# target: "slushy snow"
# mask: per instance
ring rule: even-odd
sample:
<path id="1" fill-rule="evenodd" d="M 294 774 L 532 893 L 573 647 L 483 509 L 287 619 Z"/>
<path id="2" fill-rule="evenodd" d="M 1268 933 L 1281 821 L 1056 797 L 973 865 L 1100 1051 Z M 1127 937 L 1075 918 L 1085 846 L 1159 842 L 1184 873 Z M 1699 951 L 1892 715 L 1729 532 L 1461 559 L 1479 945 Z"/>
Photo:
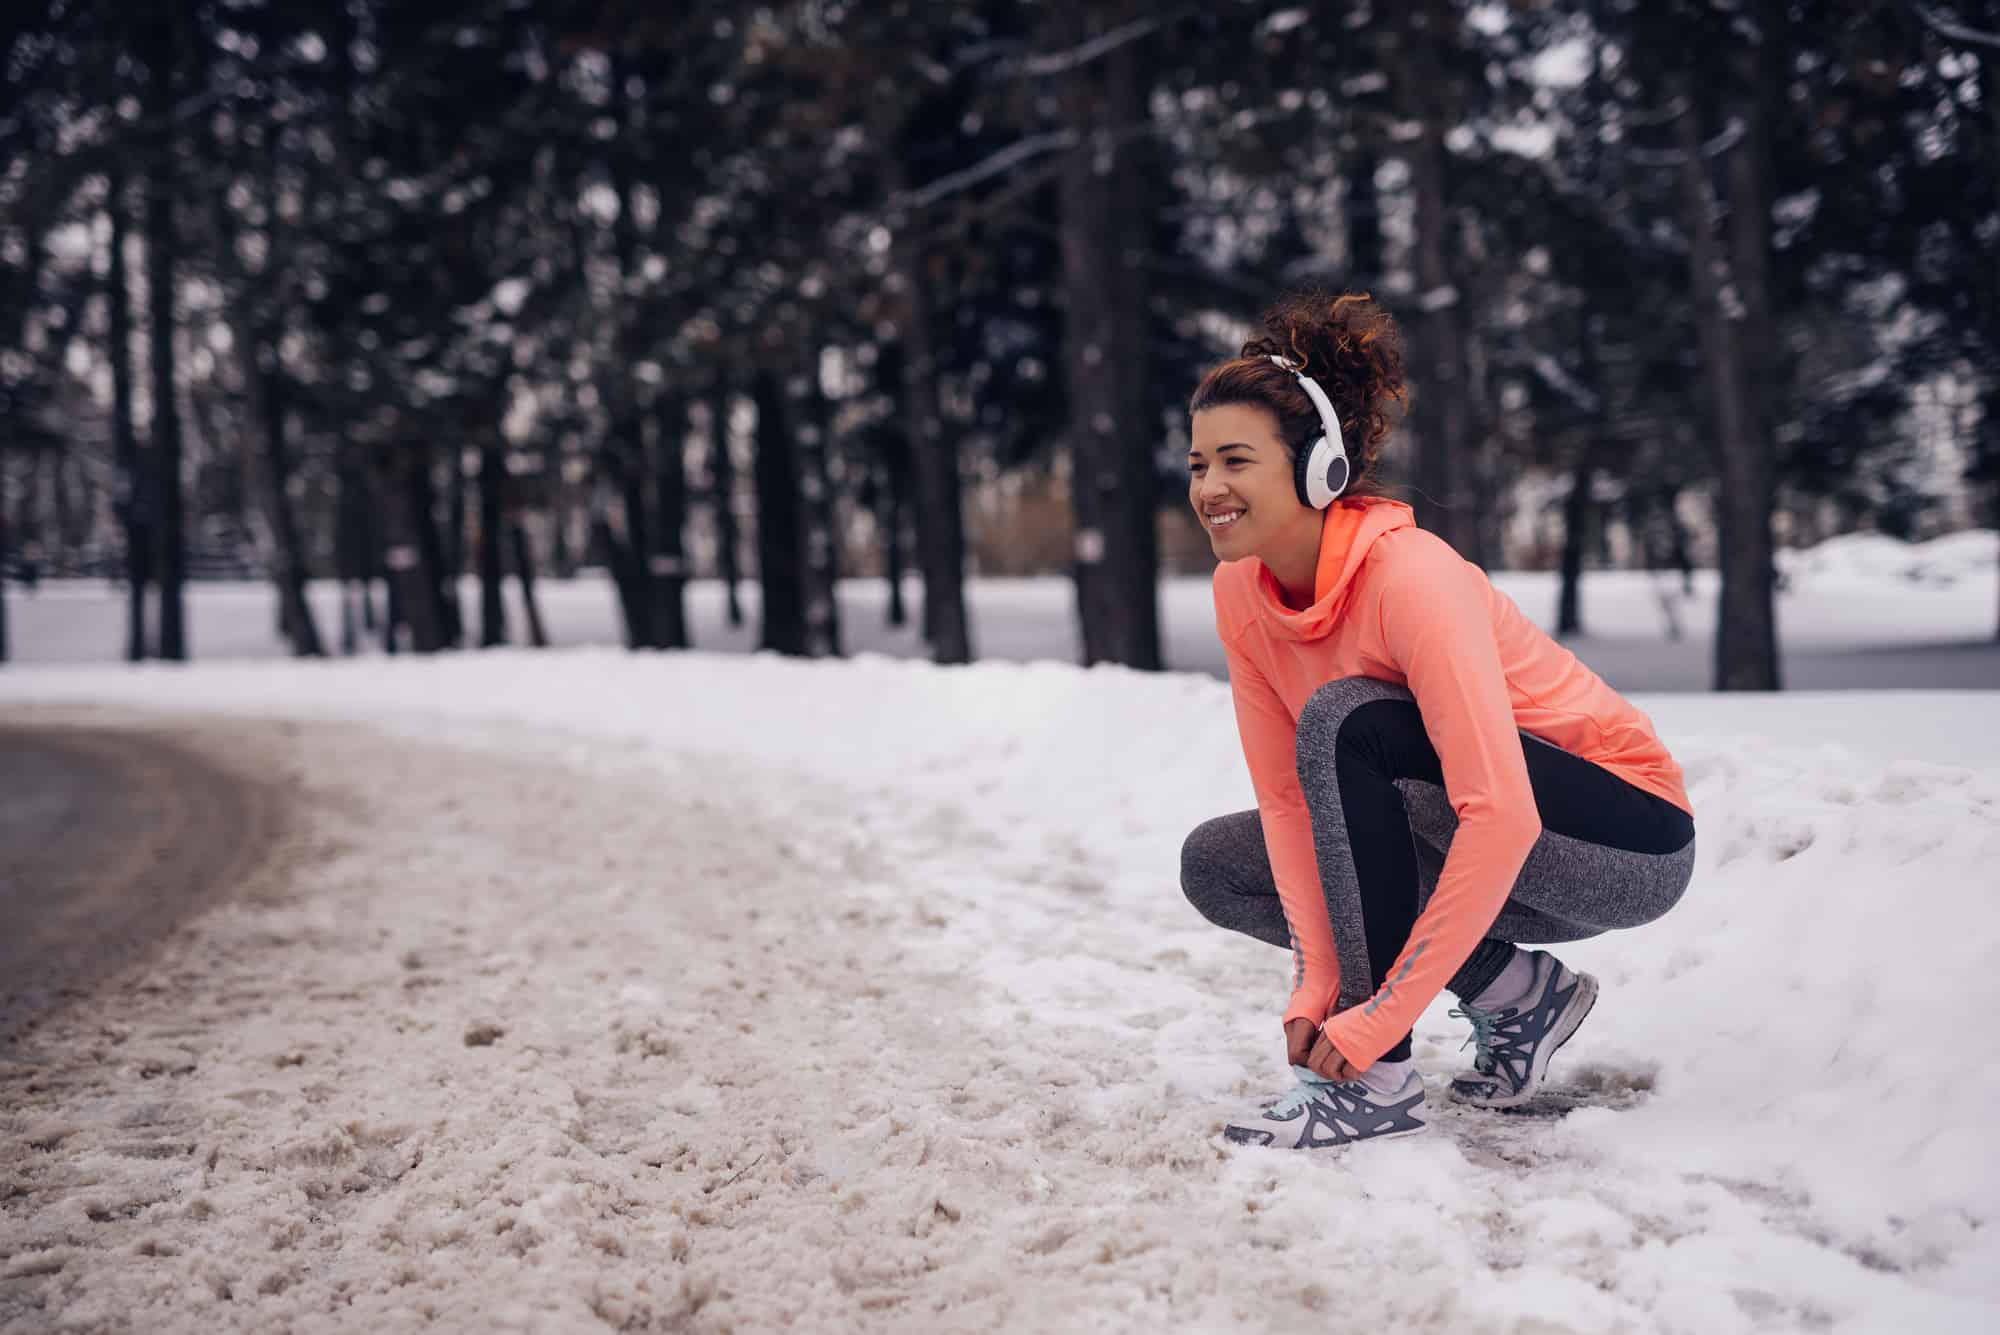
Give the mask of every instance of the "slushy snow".
<path id="1" fill-rule="evenodd" d="M 2000 1307 L 2000 1161 L 1990 1141 L 2000 1077 L 1985 1030 L 2000 1004 L 2000 927 L 1991 892 L 2000 843 L 2000 771 L 1985 750 L 2000 731 L 2000 693 L 1642 698 L 1687 771 L 1701 842 L 1694 886 L 1665 920 L 1559 950 L 1603 980 L 1604 999 L 1563 1055 L 1540 1117 L 1459 1110 L 1442 1097 L 1465 1033 L 1441 998 L 1419 1026 L 1415 1053 L 1436 1098 L 1431 1134 L 1319 1156 L 1220 1146 L 1221 1119 L 1284 1087 L 1285 954 L 1207 926 L 1178 892 L 1179 842 L 1199 820 L 1251 804 L 1226 686 L 1207 678 L 1037 664 L 972 666 L 584 650 L 389 660 L 7 671 L 0 706 L 17 718 L 165 711 L 262 747 L 300 816 L 281 857 L 232 900 L 187 925 L 137 976 L 47 1023 L 37 1041 L 56 1076 L 40 1103 L 0 1113 L 12 1201 L 0 1188 L 0 1284 L 19 1329 L 138 1330 L 1275 1330 L 1550 1331 L 1991 1330 Z"/>

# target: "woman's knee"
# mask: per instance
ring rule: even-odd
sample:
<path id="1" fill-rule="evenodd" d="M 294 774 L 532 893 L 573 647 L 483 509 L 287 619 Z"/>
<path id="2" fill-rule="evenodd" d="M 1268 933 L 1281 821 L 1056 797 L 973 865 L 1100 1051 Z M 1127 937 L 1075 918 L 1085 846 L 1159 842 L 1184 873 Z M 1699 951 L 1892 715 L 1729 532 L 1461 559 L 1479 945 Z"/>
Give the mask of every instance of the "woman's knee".
<path id="1" fill-rule="evenodd" d="M 1676 854 L 1660 856 L 1643 874 L 1632 876 L 1619 886 L 1619 893 L 1609 898 L 1602 926 L 1610 930 L 1627 929 L 1648 924 L 1664 916 L 1679 903 L 1691 883 L 1694 849 L 1692 842 Z"/>
<path id="2" fill-rule="evenodd" d="M 1210 922 L 1237 930 L 1245 898 L 1275 897 L 1276 889 L 1270 873 L 1259 812 L 1250 810 L 1210 819 L 1195 828 L 1184 841 L 1181 858 L 1181 884 L 1186 897 Z"/>
<path id="3" fill-rule="evenodd" d="M 1181 886 L 1188 901 L 1210 922 L 1220 924 L 1223 903 L 1230 893 L 1227 882 L 1230 865 L 1227 817 L 1209 820 L 1194 829 L 1185 839 L 1181 854 Z"/>

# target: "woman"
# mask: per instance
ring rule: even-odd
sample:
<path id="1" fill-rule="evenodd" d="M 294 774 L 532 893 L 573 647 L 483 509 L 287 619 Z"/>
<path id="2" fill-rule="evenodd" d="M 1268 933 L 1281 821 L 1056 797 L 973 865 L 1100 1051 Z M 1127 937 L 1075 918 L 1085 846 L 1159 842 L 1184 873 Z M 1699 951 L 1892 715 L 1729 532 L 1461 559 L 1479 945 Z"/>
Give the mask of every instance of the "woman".
<path id="1" fill-rule="evenodd" d="M 1225 1134 L 1236 1142 L 1309 1149 L 1423 1130 L 1425 1088 L 1410 1059 L 1410 1026 L 1442 988 L 1453 992 L 1478 1044 L 1473 1069 L 1452 1080 L 1453 1097 L 1486 1108 L 1525 1104 L 1543 1084 L 1551 1055 L 1577 1030 L 1597 998 L 1596 980 L 1520 943 L 1576 940 L 1655 919 L 1680 899 L 1692 872 L 1695 830 L 1680 771 L 1645 717 L 1533 624 L 1475 568 L 1373 487 L 1390 404 L 1406 402 L 1399 335 L 1389 315 L 1365 296 L 1290 299 L 1265 316 L 1267 334 L 1206 375 L 1192 398 L 1189 497 L 1220 561 L 1214 580 L 1216 618 L 1258 809 L 1205 822 L 1182 850 L 1185 894 L 1211 922 L 1293 950 L 1292 994 L 1282 1022 L 1298 1088 L 1276 1104 L 1231 1121 Z"/>

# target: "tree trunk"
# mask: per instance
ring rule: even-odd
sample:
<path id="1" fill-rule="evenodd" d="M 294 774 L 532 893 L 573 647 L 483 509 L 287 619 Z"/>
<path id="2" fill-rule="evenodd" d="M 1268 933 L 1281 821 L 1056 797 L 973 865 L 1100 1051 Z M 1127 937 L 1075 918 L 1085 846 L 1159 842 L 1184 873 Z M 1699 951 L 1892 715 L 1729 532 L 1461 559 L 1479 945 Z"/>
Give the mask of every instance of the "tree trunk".
<path id="1" fill-rule="evenodd" d="M 445 452 L 448 465 L 446 497 L 448 509 L 445 523 L 440 533 L 442 548 L 440 557 L 441 587 L 441 606 L 447 643 L 452 648 L 462 647 L 465 641 L 465 618 L 460 593 L 460 581 L 466 570 L 465 551 L 465 521 L 467 510 L 467 492 L 463 442 L 452 441 Z"/>
<path id="2" fill-rule="evenodd" d="M 289 492 L 291 465 L 286 435 L 288 411 L 284 373 L 280 363 L 278 330 L 268 330 L 251 353 L 261 384 L 265 425 L 267 486 L 269 490 L 269 509 L 277 553 L 276 579 L 287 631 L 296 657 L 324 657 L 324 649 L 306 593 L 307 568 L 303 542 Z"/>
<path id="3" fill-rule="evenodd" d="M 73 574 L 75 570 L 74 512 L 69 493 L 69 475 L 74 462 L 73 447 L 65 441 L 51 454 L 51 503 L 53 518 L 51 526 L 51 562 L 53 570 L 59 574 Z"/>
<path id="4" fill-rule="evenodd" d="M 343 435 L 336 441 L 335 578 L 341 593 L 341 655 L 351 656 L 359 652 L 362 632 L 373 629 L 373 614 L 369 592 L 368 535 L 366 517 L 367 500 L 352 442 Z"/>
<path id="5" fill-rule="evenodd" d="M 613 580 L 623 622 L 625 648 L 635 650 L 652 647 L 650 621 L 652 609 L 637 573 L 645 557 L 630 541 L 629 532 L 623 537 L 615 530 L 607 513 L 600 509 L 592 517 L 592 536 L 597 546 L 602 549 Z"/>
<path id="6" fill-rule="evenodd" d="M 1352 287 L 1368 289 L 1380 283 L 1384 268 L 1384 249 L 1379 200 L 1375 179 L 1380 160 L 1372 149 L 1362 148 L 1350 155 L 1347 163 L 1344 211 L 1347 237 L 1348 281 Z"/>
<path id="7" fill-rule="evenodd" d="M 1151 219 L 1142 138 L 1117 143 L 1116 135 L 1145 119 L 1145 94 L 1140 75 L 1140 43 L 1132 42 L 1066 75 L 1068 121 L 1086 135 L 1086 143 L 1066 156 L 1059 174 L 1060 234 L 1066 304 L 1065 355 L 1069 393 L 1077 600 L 1084 664 L 1110 662 L 1153 671 L 1162 666 L 1159 640 L 1154 450 L 1158 433 L 1148 394 L 1151 346 L 1145 284 L 1137 266 L 1148 250 Z M 1132 20 L 1139 10 L 1134 0 L 1095 9 L 1106 27 Z M 1069 13 L 1064 38 L 1071 45 L 1096 35 L 1086 13 Z"/>
<path id="8" fill-rule="evenodd" d="M 503 593 L 503 490 L 505 485 L 504 450 L 494 437 L 498 429 L 497 422 L 483 421 L 478 424 L 482 439 L 480 450 L 478 562 L 481 592 L 481 647 L 504 646 L 508 641 Z"/>
<path id="9" fill-rule="evenodd" d="M 1747 389 L 1740 331 L 1724 302 L 1733 282 L 1730 263 L 1715 235 L 1716 205 L 1702 148 L 1702 129 L 1692 80 L 1682 75 L 1677 92 L 1686 110 L 1676 121 L 1684 218 L 1690 242 L 1690 279 L 1695 301 L 1699 347 L 1706 374 L 1717 464 L 1721 595 L 1716 641 L 1715 684 L 1717 690 L 1775 690 L 1779 686 L 1773 602 L 1774 573 L 1770 521 L 1774 492 L 1769 437 L 1758 438 Z"/>
<path id="10" fill-rule="evenodd" d="M 635 417 L 630 424 L 632 451 L 620 476 L 620 491 L 625 524 L 622 552 L 631 624 L 628 637 L 632 648 L 657 648 L 660 641 L 654 621 L 654 596 L 649 561 L 651 543 L 646 489 L 645 446 L 642 423 Z"/>
<path id="11" fill-rule="evenodd" d="M 408 625 L 413 652 L 433 653 L 447 646 L 447 626 L 442 593 L 443 553 L 433 508 L 434 497 L 429 450 L 405 445 L 392 462 L 395 498 L 388 512 L 390 528 L 384 559 L 391 593 L 390 625 L 385 638 L 393 646 L 396 625 Z"/>
<path id="12" fill-rule="evenodd" d="M 532 550 L 524 526 L 517 520 L 510 524 L 517 578 L 520 585 L 531 647 L 546 648 L 549 642 L 539 608 L 534 583 L 534 567 Z"/>
<path id="13" fill-rule="evenodd" d="M 817 379 L 816 368 L 807 378 L 806 396 L 810 404 L 810 439 L 802 439 L 802 463 L 801 482 L 806 522 L 807 618 L 812 656 L 839 656 L 842 652 L 837 594 L 838 550 L 836 507 L 829 466 L 832 450 L 832 408 Z"/>
<path id="14" fill-rule="evenodd" d="M 657 604 L 651 570 L 647 512 L 649 467 L 644 406 L 640 403 L 636 372 L 643 354 L 635 286 L 642 270 L 634 197 L 633 158 L 645 136 L 644 105 L 630 95 L 628 70 L 614 54 L 610 71 L 618 139 L 610 144 L 607 164 L 619 209 L 611 225 L 619 281 L 613 295 L 610 324 L 613 353 L 604 393 L 610 416 L 611 450 L 620 456 L 619 482 L 625 517 L 626 568 L 628 616 L 636 616 L 636 623 L 628 627 L 628 643 L 635 647 L 659 647 L 663 641 L 653 615 Z"/>
<path id="15" fill-rule="evenodd" d="M 908 622 L 903 592 L 905 568 L 903 537 L 904 517 L 908 509 L 909 471 L 907 438 L 898 432 L 889 443 L 884 459 L 880 524 L 884 535 L 884 558 L 888 588 L 887 625 L 900 628 Z"/>
<path id="16" fill-rule="evenodd" d="M 1559 602 L 1557 618 L 1557 637 L 1581 634 L 1580 581 L 1591 510 L 1590 498 L 1594 469 L 1587 450 L 1574 469 L 1571 485 L 1564 506 L 1564 535 L 1561 559 Z"/>
<path id="17" fill-rule="evenodd" d="M 562 476 L 562 459 L 559 451 L 550 463 L 555 479 L 553 486 L 554 498 L 551 517 L 551 565 L 553 574 L 560 579 L 572 579 L 575 573 L 575 563 L 570 553 L 568 533 L 574 506 L 569 483 Z"/>
<path id="18" fill-rule="evenodd" d="M 904 547 L 901 542 L 905 516 L 910 512 L 910 435 L 907 421 L 882 423 L 876 494 L 876 526 L 882 530 L 882 567 L 888 579 L 888 626 L 906 626 L 910 617 L 902 599 L 902 577 L 904 573 Z M 876 364 L 883 385 L 902 386 L 902 345 L 889 344 Z"/>
<path id="19" fill-rule="evenodd" d="M 760 369 L 752 383 L 757 415 L 754 479 L 757 498 L 757 544 L 762 605 L 760 648 L 794 656 L 808 656 L 810 648 L 806 622 L 803 507 L 799 487 L 799 471 L 794 439 L 784 419 L 783 394 L 775 372 Z"/>
<path id="20" fill-rule="evenodd" d="M 1669 545 L 1670 558 L 1675 569 L 1679 574 L 1683 596 L 1691 599 L 1694 594 L 1694 561 L 1688 532 L 1678 510 L 1679 489 L 1670 487 L 1663 498 Z"/>
<path id="21" fill-rule="evenodd" d="M 744 619 L 738 588 L 741 577 L 739 560 L 740 536 L 735 507 L 735 470 L 730 447 L 732 396 L 727 386 L 718 387 L 711 406 L 712 433 L 710 475 L 718 549 L 718 572 L 725 589 L 728 624 L 733 628 L 742 627 Z"/>
<path id="22" fill-rule="evenodd" d="M 344 657 L 357 655 L 360 647 L 360 629 L 356 601 L 357 593 L 353 584 L 337 578 L 334 585 L 337 592 L 340 620 L 339 653 Z"/>
<path id="23" fill-rule="evenodd" d="M 1418 518 L 1470 561 L 1482 562 L 1469 436 L 1471 416 L 1468 392 L 1461 295 L 1448 258 L 1451 249 L 1446 136 L 1452 117 L 1442 98 L 1448 82 L 1443 70 L 1449 10 L 1440 0 L 1423 0 L 1406 11 L 1404 68 L 1408 82 L 1401 94 L 1406 111 L 1420 126 L 1410 151 L 1415 221 L 1416 310 L 1415 367 L 1423 410 L 1416 460 Z"/>
<path id="24" fill-rule="evenodd" d="M 150 575 L 153 542 L 147 481 L 138 446 L 133 414 L 132 331 L 130 285 L 125 252 L 129 230 L 129 192 L 123 172 L 113 172 L 107 198 L 111 235 L 107 287 L 109 358 L 112 378 L 114 451 L 119 481 L 115 510 L 124 533 L 127 590 L 126 658 L 134 662 L 146 655 L 145 604 Z"/>
<path id="25" fill-rule="evenodd" d="M 169 661 L 188 658 L 184 597 L 186 557 L 181 479 L 183 435 L 176 394 L 175 323 L 178 247 L 174 215 L 179 164 L 174 157 L 174 87 L 178 58 L 178 21 L 170 8 L 155 20 L 149 98 L 155 138 L 148 166 L 145 225 L 147 238 L 152 402 L 152 481 L 159 595 L 158 656 Z"/>
<path id="26" fill-rule="evenodd" d="M 4 452 L 0 452 L 0 664 L 4 664 L 9 657 L 7 606 L 7 592 L 9 536 L 6 512 L 6 476 Z"/>
<path id="27" fill-rule="evenodd" d="M 35 449 L 28 452 L 26 477 L 21 495 L 16 500 L 13 523 L 17 542 L 25 554 L 28 546 L 39 541 L 42 521 L 39 511 L 41 484 L 41 471 L 47 450 Z"/>
<path id="28" fill-rule="evenodd" d="M 651 463 L 656 496 L 649 569 L 652 579 L 654 642 L 659 648 L 686 649 L 691 643 L 686 613 L 685 590 L 688 572 L 685 548 L 687 407 L 683 400 L 669 395 L 658 404 L 655 417 L 655 457 Z"/>
<path id="29" fill-rule="evenodd" d="M 963 589 L 964 545 L 961 487 L 956 441 L 944 433 L 938 401 L 931 330 L 931 296 L 922 244 L 913 222 L 898 229 L 893 254 L 905 302 L 901 325 L 904 418 L 909 438 L 916 486 L 917 536 L 924 593 L 922 624 L 935 662 L 943 664 L 970 663 L 973 653 Z M 896 169 L 893 187 L 899 191 L 909 184 Z"/>
<path id="30" fill-rule="evenodd" d="M 1989 374 L 1982 398 L 1980 438 L 1973 442 L 1973 455 L 1989 489 L 1992 525 L 2000 530 L 2000 387 Z M 1987 113 L 1986 153 L 1989 166 L 1989 182 L 2000 181 L 2000 61 L 1983 51 L 1979 60 L 1980 100 Z M 1986 312 L 1985 331 L 1989 349 L 2000 339 L 2000 274 L 1989 273 L 1981 308 Z M 1985 32 L 2000 30 L 2000 0 L 1986 0 L 1980 22 Z M 1995 640 L 2000 642 L 2000 601 L 1996 601 Z M 1996 249 L 1989 240 L 1989 255 Z"/>

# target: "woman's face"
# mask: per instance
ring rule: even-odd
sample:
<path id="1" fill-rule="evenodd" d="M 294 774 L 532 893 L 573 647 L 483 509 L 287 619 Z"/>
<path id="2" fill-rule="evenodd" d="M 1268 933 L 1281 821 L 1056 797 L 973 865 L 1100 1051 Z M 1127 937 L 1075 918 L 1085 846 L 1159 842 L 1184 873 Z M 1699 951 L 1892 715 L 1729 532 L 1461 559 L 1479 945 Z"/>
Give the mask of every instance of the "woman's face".
<path id="1" fill-rule="evenodd" d="M 1300 525 L 1310 526 L 1312 542 L 1317 540 L 1319 514 L 1298 500 L 1292 462 L 1280 437 L 1275 416 L 1261 407 L 1237 404 L 1207 408 L 1193 414 L 1189 460 L 1189 500 L 1209 537 L 1217 559 L 1227 562 L 1261 554 Z"/>

